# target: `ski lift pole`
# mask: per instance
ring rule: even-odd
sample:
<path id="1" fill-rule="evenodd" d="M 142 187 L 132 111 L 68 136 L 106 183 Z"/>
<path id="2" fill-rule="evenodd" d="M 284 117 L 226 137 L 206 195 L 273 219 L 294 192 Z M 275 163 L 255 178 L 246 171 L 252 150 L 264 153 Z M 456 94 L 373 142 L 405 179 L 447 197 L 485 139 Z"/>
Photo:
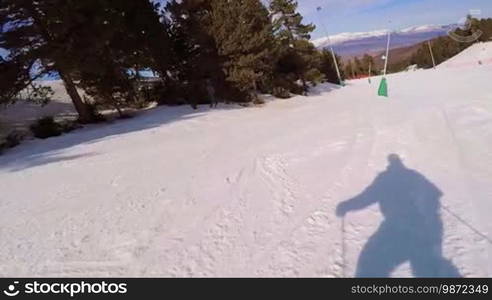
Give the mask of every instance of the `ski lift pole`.
<path id="1" fill-rule="evenodd" d="M 386 77 L 387 73 L 388 62 L 389 58 L 389 52 L 391 37 L 391 31 L 389 31 L 388 35 L 386 51 L 385 61 L 384 72 L 384 77 Z"/>
<path id="2" fill-rule="evenodd" d="M 341 74 L 336 56 L 333 46 L 331 42 L 330 35 L 329 37 L 328 32 L 324 23 L 321 15 L 319 15 L 320 23 L 322 27 L 329 44 L 330 50 L 332 57 L 333 63 L 334 63 L 338 79 L 341 86 L 345 86 L 345 84 L 342 79 L 341 76 Z M 316 11 L 321 12 L 322 8 L 323 7 L 318 7 Z"/>
<path id="3" fill-rule="evenodd" d="M 384 68 L 383 77 L 380 84 L 379 88 L 378 93 L 379 96 L 388 97 L 388 86 L 386 77 L 387 73 L 388 62 L 389 58 L 389 53 L 391 37 L 391 31 L 389 31 L 388 34 L 387 46 L 386 50 L 385 63 Z"/>
<path id="4" fill-rule="evenodd" d="M 430 53 L 432 60 L 434 70 L 436 68 L 436 64 L 435 59 L 432 48 L 431 42 L 429 39 L 428 44 L 428 45 Z"/>
<path id="5" fill-rule="evenodd" d="M 369 75 L 368 80 L 371 85 L 372 68 L 372 64 L 373 63 L 369 62 L 369 66 L 368 75 L 368 77 Z"/>
<path id="6" fill-rule="evenodd" d="M 340 85 L 342 86 L 346 85 L 345 84 L 342 79 L 337 60 L 334 50 L 330 41 L 330 48 L 332 56 L 332 57 L 336 70 Z"/>

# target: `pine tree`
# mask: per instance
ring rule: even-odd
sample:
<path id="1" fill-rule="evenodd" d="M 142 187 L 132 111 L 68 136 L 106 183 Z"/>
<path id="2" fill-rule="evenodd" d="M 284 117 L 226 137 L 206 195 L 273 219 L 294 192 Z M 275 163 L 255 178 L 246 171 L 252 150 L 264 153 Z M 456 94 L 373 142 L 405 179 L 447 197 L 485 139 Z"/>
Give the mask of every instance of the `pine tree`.
<path id="1" fill-rule="evenodd" d="M 268 12 L 264 5 L 259 0 L 240 0 L 231 2 L 226 0 L 216 0 L 212 2 L 212 13 L 210 33 L 214 38 L 217 47 L 218 53 L 222 60 L 226 78 L 235 88 L 245 93 L 250 100 L 258 100 L 256 95 L 258 88 L 258 84 L 262 78 L 268 77 L 272 70 L 271 57 L 273 46 L 273 34 Z"/>
<path id="2" fill-rule="evenodd" d="M 347 78 L 353 79 L 357 77 L 355 71 L 354 61 L 350 59 L 349 59 L 347 63 L 345 65 L 344 73 L 345 73 Z"/>
<path id="3" fill-rule="evenodd" d="M 136 105 L 138 98 L 138 91 L 139 71 L 148 68 L 155 70 L 161 74 L 161 78 L 165 79 L 166 69 L 168 65 L 168 60 L 165 56 L 169 54 L 167 33 L 163 24 L 161 24 L 155 7 L 145 0 L 126 1 L 108 0 L 91 0 L 80 5 L 80 9 L 76 12 L 81 13 L 81 19 L 86 25 L 79 24 L 72 31 L 72 35 L 75 39 L 74 43 L 80 46 L 71 48 L 71 58 L 75 65 L 76 75 L 80 85 L 91 98 L 92 102 L 98 106 L 115 108 L 121 116 L 124 116 L 122 107 Z M 80 43 L 95 45 L 92 47 L 85 46 Z M 69 24 L 77 25 L 74 21 Z"/>
<path id="4" fill-rule="evenodd" d="M 0 20 L 3 32 L 0 42 L 1 47 L 9 51 L 8 63 L 19 66 L 13 69 L 19 71 L 11 76 L 12 80 L 16 81 L 15 90 L 9 94 L 17 93 L 31 84 L 34 78 L 25 75 L 35 66 L 38 71 L 38 76 L 54 71 L 58 72 L 62 79 L 82 122 L 93 122 L 93 116 L 88 105 L 82 101 L 72 78 L 70 56 L 68 52 L 70 45 L 67 41 L 68 32 L 63 23 L 63 14 L 58 11 L 67 6 L 66 1 L 56 1 L 5 0 L 1 2 L 0 11 Z"/>
<path id="5" fill-rule="evenodd" d="M 367 54 L 364 54 L 361 60 L 362 70 L 363 74 L 365 75 L 369 75 L 369 71 L 371 70 L 371 73 L 374 74 L 377 72 L 374 59 L 373 57 Z"/>
<path id="6" fill-rule="evenodd" d="M 361 60 L 357 57 L 355 57 L 354 60 L 354 73 L 357 78 L 364 74 L 364 71 L 363 66 Z"/>
<path id="7" fill-rule="evenodd" d="M 168 20 L 173 56 L 171 75 L 174 83 L 173 98 L 179 97 L 183 97 L 187 103 L 195 107 L 199 104 L 203 104 L 207 102 L 206 87 L 206 81 L 209 80 L 216 90 L 218 90 L 219 97 L 226 99 L 228 95 L 229 88 L 226 83 L 225 79 L 225 75 L 222 68 L 223 61 L 219 56 L 217 47 L 213 36 L 210 32 L 212 9 L 212 1 L 208 0 L 191 0 L 177 1 L 173 0 L 168 3 L 164 12 Z M 174 100 L 167 100 L 165 103 L 170 102 Z"/>
<path id="8" fill-rule="evenodd" d="M 311 38 L 310 34 L 315 30 L 315 26 L 311 24 L 306 25 L 302 23 L 303 19 L 302 15 L 297 11 L 298 5 L 297 1 L 293 0 L 272 0 L 269 7 L 275 34 L 279 37 L 281 41 L 287 45 L 293 45 L 294 41 L 302 39 L 307 40 Z"/>
<path id="9" fill-rule="evenodd" d="M 113 59 L 129 68 L 137 70 L 150 68 L 156 72 L 164 79 L 169 71 L 171 58 L 170 43 L 170 39 L 167 30 L 167 24 L 161 22 L 158 12 L 160 6 L 147 0 L 89 0 L 97 3 L 98 5 L 85 6 L 89 9 L 95 10 L 90 14 L 92 17 L 92 24 L 96 24 L 94 30 L 99 29 L 98 37 L 93 38 L 99 42 L 100 47 L 112 50 Z"/>
<path id="10" fill-rule="evenodd" d="M 339 84 L 339 79 L 336 70 L 335 62 L 333 60 L 333 56 L 329 50 L 324 49 L 320 53 L 320 62 L 319 69 L 323 74 L 326 81 L 332 83 Z M 339 65 L 341 73 L 342 80 L 345 80 L 345 73 L 343 70 L 343 65 L 340 65 L 341 59 L 337 54 L 336 59 Z"/>
<path id="11" fill-rule="evenodd" d="M 270 76 L 272 65 L 273 33 L 267 10 L 259 0 L 242 0 L 238 1 L 216 0 L 186 0 L 178 2 L 174 0 L 168 4 L 166 10 L 170 16 L 171 34 L 175 52 L 179 58 L 173 75 L 190 88 L 186 89 L 192 93 L 185 95 L 191 105 L 202 103 L 197 98 L 204 99 L 208 98 L 206 91 L 207 84 L 211 83 L 221 98 L 228 99 L 238 102 L 256 100 L 256 92 L 262 81 Z"/>
<path id="12" fill-rule="evenodd" d="M 307 81 L 315 84 L 323 79 L 322 74 L 317 67 L 320 65 L 319 54 L 315 47 L 309 41 L 311 32 L 315 30 L 315 26 L 311 24 L 307 25 L 303 24 L 303 17 L 297 12 L 298 4 L 296 0 L 272 0 L 269 6 L 274 32 L 277 41 L 278 53 L 278 57 L 276 69 L 276 75 L 279 76 L 281 81 L 286 82 L 290 80 L 290 90 L 295 93 L 294 83 L 299 79 L 302 83 L 302 92 L 306 93 L 308 88 Z"/>
<path id="13" fill-rule="evenodd" d="M 91 122 L 96 120 L 92 107 L 82 99 L 77 88 L 83 88 L 91 98 L 90 102 L 109 104 L 120 111 L 120 106 L 136 102 L 136 85 L 138 72 L 129 72 L 129 70 L 152 69 L 158 72 L 165 81 L 170 62 L 169 41 L 165 25 L 160 23 L 156 8 L 147 0 L 88 0 L 84 1 L 68 0 L 43 0 L 37 1 L 15 0 L 5 0 L 0 7 L 1 24 L 12 24 L 0 40 L 3 47 L 9 50 L 11 60 L 23 65 L 28 65 L 34 60 L 40 73 L 57 72 L 62 79 L 82 122 Z M 21 72 L 17 78 L 22 79 Z"/>
<path id="14" fill-rule="evenodd" d="M 0 107 L 12 104 L 20 98 L 37 103 L 44 104 L 50 101 L 53 91 L 48 87 L 37 84 L 34 82 L 39 76 L 34 75 L 30 72 L 34 67 L 35 61 L 6 60 L 0 57 L 0 74 L 2 74 L 2 78 L 0 81 Z"/>

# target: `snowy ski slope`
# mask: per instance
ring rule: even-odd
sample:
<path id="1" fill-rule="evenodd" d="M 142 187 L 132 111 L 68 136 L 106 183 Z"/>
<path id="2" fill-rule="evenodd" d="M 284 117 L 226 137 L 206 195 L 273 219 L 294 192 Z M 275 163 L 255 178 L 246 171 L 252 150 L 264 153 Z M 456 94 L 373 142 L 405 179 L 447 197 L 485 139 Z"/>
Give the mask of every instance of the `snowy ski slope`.
<path id="1" fill-rule="evenodd" d="M 485 65 L 492 65 L 492 41 L 487 43 L 479 43 L 475 44 L 468 48 L 464 50 L 461 54 L 454 57 L 445 62 L 440 65 L 441 68 L 445 67 L 449 68 L 450 67 L 473 67 L 480 64 Z"/>
<path id="2" fill-rule="evenodd" d="M 491 43 L 474 46 L 436 70 L 401 73 L 388 76 L 390 99 L 376 97 L 377 79 L 352 81 L 342 90 L 330 85 L 319 86 L 310 96 L 269 102 L 265 107 L 237 108 L 225 106 L 220 109 L 158 108 L 139 117 L 107 125 L 95 125 L 58 138 L 28 142 L 0 157 L 0 276 L 315 276 L 330 277 L 355 276 L 492 276 L 492 87 Z M 474 63 L 479 55 L 485 64 Z M 388 157 L 394 154 L 388 169 Z"/>

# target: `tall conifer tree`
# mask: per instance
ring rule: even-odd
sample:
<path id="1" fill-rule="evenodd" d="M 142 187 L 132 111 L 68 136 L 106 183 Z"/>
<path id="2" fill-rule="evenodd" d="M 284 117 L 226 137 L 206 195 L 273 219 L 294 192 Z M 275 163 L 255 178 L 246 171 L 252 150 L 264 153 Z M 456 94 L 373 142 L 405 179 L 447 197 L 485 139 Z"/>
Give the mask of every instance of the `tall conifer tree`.
<path id="1" fill-rule="evenodd" d="M 269 7 L 275 35 L 277 39 L 278 47 L 278 51 L 277 72 L 284 74 L 284 77 L 291 78 L 295 81 L 300 80 L 302 83 L 302 89 L 304 93 L 308 90 L 307 82 L 317 83 L 321 81 L 323 77 L 318 68 L 320 63 L 318 50 L 309 41 L 311 32 L 315 30 L 315 26 L 311 24 L 303 24 L 303 16 L 297 11 L 298 3 L 294 0 L 272 0 Z"/>

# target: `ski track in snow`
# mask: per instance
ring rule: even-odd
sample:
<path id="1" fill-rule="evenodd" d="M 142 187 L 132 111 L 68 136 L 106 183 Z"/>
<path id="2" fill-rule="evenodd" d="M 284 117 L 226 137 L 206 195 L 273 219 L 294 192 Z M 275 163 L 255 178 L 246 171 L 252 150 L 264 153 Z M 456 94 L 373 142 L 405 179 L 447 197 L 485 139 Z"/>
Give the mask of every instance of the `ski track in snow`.
<path id="1" fill-rule="evenodd" d="M 102 127 L 93 126 L 59 138 L 29 142 L 0 158 L 0 276 L 192 276 L 280 276 L 341 277 L 354 275 L 361 250 L 380 225 L 383 217 L 377 205 L 347 214 L 342 229 L 342 220 L 335 215 L 336 205 L 362 192 L 387 165 L 387 155 L 397 153 L 407 166 L 423 174 L 443 192 L 440 214 L 444 226 L 442 255 L 456 265 L 462 276 L 492 276 L 492 223 L 487 213 L 492 210 L 492 95 L 489 89 L 492 67 L 473 63 L 477 52 L 482 60 L 492 57 L 492 43 L 476 45 L 438 70 L 409 72 L 389 76 L 390 99 L 375 97 L 376 84 L 369 85 L 367 80 L 352 81 L 347 88 L 336 89 L 329 85 L 316 88 L 312 96 L 273 101 L 260 108 L 210 110 L 202 108 L 196 113 L 187 108 L 156 109 L 137 118 Z M 393 271 L 392 276 L 413 276 L 410 266 L 404 263 Z"/>

